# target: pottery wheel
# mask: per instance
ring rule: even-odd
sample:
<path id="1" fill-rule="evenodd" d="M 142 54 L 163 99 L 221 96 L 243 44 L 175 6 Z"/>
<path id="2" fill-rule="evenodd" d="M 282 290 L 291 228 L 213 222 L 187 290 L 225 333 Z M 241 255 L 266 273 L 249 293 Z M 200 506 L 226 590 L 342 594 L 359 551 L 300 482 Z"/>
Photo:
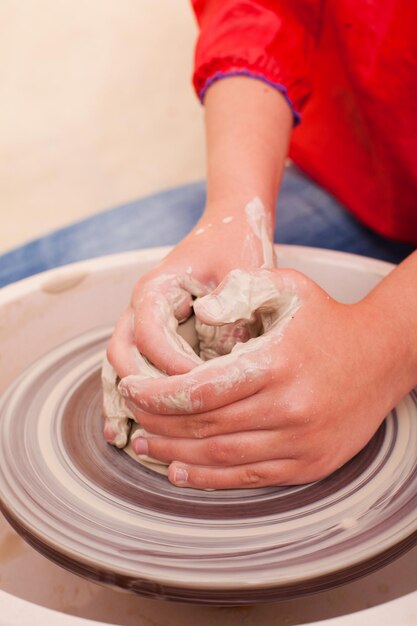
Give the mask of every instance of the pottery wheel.
<path id="1" fill-rule="evenodd" d="M 110 328 L 91 331 L 53 350 L 28 369 L 3 396 L 0 403 L 0 493 L 2 510 L 15 529 L 39 551 L 63 566 L 87 578 L 150 596 L 193 602 L 229 604 L 254 603 L 316 591 L 346 582 L 380 567 L 412 545 L 417 540 L 417 400 L 415 394 L 408 395 L 392 413 L 366 448 L 345 466 L 323 481 L 299 487 L 207 492 L 173 487 L 164 477 L 138 464 L 124 452 L 107 445 L 102 436 L 100 367 Z"/>

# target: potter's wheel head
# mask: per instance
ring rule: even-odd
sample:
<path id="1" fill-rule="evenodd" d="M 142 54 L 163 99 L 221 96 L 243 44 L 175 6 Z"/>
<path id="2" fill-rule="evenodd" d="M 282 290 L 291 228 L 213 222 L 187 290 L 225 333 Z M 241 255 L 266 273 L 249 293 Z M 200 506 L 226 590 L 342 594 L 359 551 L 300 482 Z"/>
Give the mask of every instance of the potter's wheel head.
<path id="1" fill-rule="evenodd" d="M 248 604 L 303 594 L 344 583 L 388 562 L 415 542 L 417 529 L 417 402 L 414 393 L 401 402 L 365 449 L 338 472 L 320 482 L 300 487 L 208 492 L 175 488 L 162 476 L 136 463 L 124 452 L 107 445 L 102 436 L 100 367 L 110 329 L 94 330 L 56 348 L 27 369 L 2 397 L 0 404 L 0 493 L 2 510 L 15 528 L 37 549 L 56 562 L 85 577 L 147 595 L 184 601 L 229 604 Z"/>

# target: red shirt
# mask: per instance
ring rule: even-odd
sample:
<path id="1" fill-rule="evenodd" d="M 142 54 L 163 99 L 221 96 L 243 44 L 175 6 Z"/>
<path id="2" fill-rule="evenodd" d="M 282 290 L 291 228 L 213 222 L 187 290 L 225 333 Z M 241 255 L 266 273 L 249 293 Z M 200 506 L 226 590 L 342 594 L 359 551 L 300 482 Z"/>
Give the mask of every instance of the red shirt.
<path id="1" fill-rule="evenodd" d="M 213 80 L 242 73 L 264 80 L 282 91 L 293 108 L 296 120 L 302 111 L 302 122 L 294 129 L 290 152 L 292 158 L 306 173 L 331 192 L 363 222 L 383 235 L 417 244 L 417 1 L 410 0 L 192 0 L 201 30 L 196 50 L 194 85 L 201 99 Z"/>

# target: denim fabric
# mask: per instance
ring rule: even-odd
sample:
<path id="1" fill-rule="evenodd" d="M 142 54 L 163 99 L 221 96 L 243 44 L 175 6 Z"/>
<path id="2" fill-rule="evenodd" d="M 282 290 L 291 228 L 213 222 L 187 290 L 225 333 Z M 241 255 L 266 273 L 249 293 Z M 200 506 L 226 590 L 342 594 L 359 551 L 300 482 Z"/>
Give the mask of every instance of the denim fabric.
<path id="1" fill-rule="evenodd" d="M 42 237 L 0 256 L 0 287 L 39 272 L 68 263 L 93 257 L 142 248 L 176 244 L 185 236 L 200 217 L 205 203 L 205 184 L 195 183 L 153 195 L 104 212 Z M 386 260 L 397 263 L 410 254 L 414 248 L 405 244 L 388 240 L 374 233 L 355 220 L 334 198 L 318 187 L 292 165 L 285 172 L 277 208 L 277 222 L 275 237 L 277 242 L 342 250 Z"/>

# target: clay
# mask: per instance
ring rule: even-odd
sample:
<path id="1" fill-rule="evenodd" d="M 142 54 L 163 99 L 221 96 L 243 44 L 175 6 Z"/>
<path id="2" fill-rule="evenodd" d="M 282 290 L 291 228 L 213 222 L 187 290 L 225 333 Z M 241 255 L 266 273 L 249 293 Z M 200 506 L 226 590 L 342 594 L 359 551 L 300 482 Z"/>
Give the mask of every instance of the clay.
<path id="1" fill-rule="evenodd" d="M 254 234 L 261 241 L 263 256 L 263 262 L 260 267 L 265 269 L 275 267 L 276 263 L 275 253 L 272 241 L 273 239 L 272 226 L 268 219 L 268 216 L 262 202 L 259 197 L 256 197 L 245 206 L 245 212 L 248 222 L 251 227 Z"/>

